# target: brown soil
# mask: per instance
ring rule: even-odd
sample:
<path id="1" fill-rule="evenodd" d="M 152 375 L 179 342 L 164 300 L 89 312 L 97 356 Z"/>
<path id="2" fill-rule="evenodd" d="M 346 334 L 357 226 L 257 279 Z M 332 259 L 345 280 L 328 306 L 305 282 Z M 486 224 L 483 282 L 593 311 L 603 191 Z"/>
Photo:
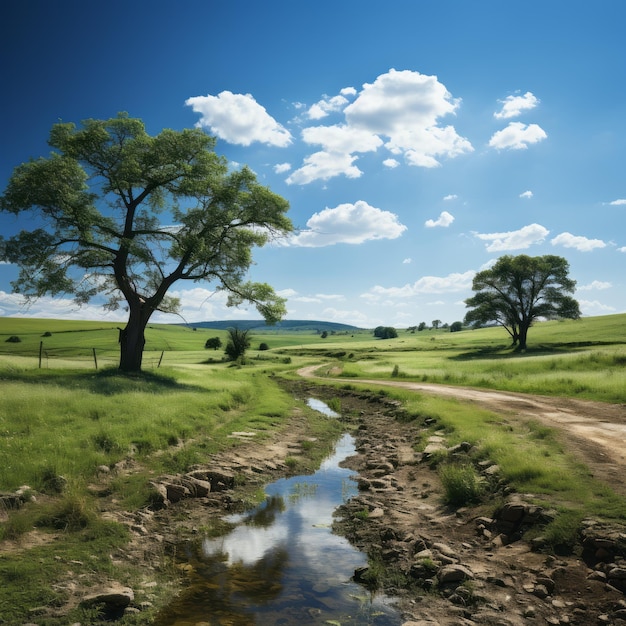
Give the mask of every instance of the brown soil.
<path id="1" fill-rule="evenodd" d="M 398 596 L 408 623 L 427 624 L 487 624 L 510 625 L 539 623 L 588 625 L 595 624 L 626 624 L 625 587 L 618 583 L 621 591 L 608 583 L 604 573 L 614 565 L 624 569 L 624 528 L 597 528 L 598 533 L 623 539 L 616 554 L 606 555 L 578 546 L 568 554 L 552 555 L 538 542 L 527 541 L 521 532 L 501 533 L 497 521 L 492 518 L 494 503 L 457 510 L 444 505 L 438 473 L 411 446 L 422 434 L 423 426 L 398 420 L 398 406 L 378 396 L 342 391 L 342 412 L 359 414 L 356 434 L 358 455 L 347 462 L 369 485 L 339 513 L 343 516 L 335 528 L 372 557 L 383 562 L 388 571 L 406 573 L 399 588 L 392 575 L 382 583 L 390 594 Z M 624 407 L 575 401 L 392 381 L 385 383 L 475 402 L 494 411 L 527 419 L 537 419 L 560 429 L 569 451 L 590 467 L 595 476 L 626 496 L 622 480 L 625 461 L 623 445 L 626 422 Z M 463 583 L 438 584 L 435 572 L 419 572 L 420 551 L 441 566 L 460 563 L 471 571 L 473 577 Z M 338 390 L 313 386 L 310 392 L 323 399 L 337 394 Z M 504 490 L 505 498 L 515 503 L 524 499 Z M 390 461 L 394 471 L 382 471 L 386 461 Z M 309 369 L 299 372 L 306 377 L 314 373 Z M 362 520 L 362 510 L 369 511 L 369 517 Z M 431 586 L 437 586 L 437 592 L 427 592 Z M 614 564 L 601 563 L 602 557 Z"/>

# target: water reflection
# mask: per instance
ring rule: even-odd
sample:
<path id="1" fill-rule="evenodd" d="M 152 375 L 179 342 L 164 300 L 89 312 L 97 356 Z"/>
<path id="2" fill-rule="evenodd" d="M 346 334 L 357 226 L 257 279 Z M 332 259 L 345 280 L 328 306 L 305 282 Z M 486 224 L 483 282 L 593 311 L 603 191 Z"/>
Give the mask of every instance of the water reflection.
<path id="1" fill-rule="evenodd" d="M 306 402 L 309 407 L 329 417 L 337 418 L 341 416 L 336 412 L 331 409 L 327 404 L 322 401 L 315 398 L 308 398 Z"/>
<path id="2" fill-rule="evenodd" d="M 350 580 L 355 568 L 366 564 L 366 557 L 330 530 L 334 510 L 356 492 L 352 472 L 338 465 L 341 460 L 354 453 L 354 442 L 351 436 L 343 435 L 334 452 L 313 475 L 282 479 L 268 486 L 266 501 L 251 512 L 227 518 L 236 528 L 219 539 L 206 539 L 188 548 L 187 561 L 192 568 L 189 587 L 156 621 L 159 626 L 203 625 L 255 626 L 300 624 L 383 625 L 395 626 L 401 623 L 400 617 L 384 598 L 371 597 L 365 589 Z"/>

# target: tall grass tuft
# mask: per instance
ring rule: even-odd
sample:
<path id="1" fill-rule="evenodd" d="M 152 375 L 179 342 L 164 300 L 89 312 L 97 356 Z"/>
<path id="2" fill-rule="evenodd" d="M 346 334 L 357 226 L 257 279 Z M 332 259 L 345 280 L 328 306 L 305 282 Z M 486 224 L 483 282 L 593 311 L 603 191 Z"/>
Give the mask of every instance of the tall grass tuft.
<path id="1" fill-rule="evenodd" d="M 456 506 L 464 506 L 469 504 L 478 502 L 481 498 L 484 492 L 484 486 L 481 478 L 471 463 L 467 462 L 463 463 L 445 463 L 439 466 L 438 473 L 444 488 L 444 498 L 447 503 Z"/>

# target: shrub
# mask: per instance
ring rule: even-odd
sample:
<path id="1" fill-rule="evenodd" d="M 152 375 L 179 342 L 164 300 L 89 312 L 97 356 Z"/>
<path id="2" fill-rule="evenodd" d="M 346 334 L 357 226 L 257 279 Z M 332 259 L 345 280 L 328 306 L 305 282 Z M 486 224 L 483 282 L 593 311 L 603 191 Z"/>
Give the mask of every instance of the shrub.
<path id="1" fill-rule="evenodd" d="M 258 349 L 261 351 L 269 350 L 269 346 L 267 343 L 263 342 L 261 342 Z"/>
<path id="2" fill-rule="evenodd" d="M 229 336 L 225 351 L 226 355 L 229 360 L 243 362 L 246 350 L 250 347 L 251 340 L 249 336 L 249 329 L 244 330 L 236 328 L 230 328 L 228 331 Z"/>
<path id="3" fill-rule="evenodd" d="M 18 336 L 13 335 L 6 339 L 6 342 L 11 343 L 20 343 L 21 341 L 20 337 Z"/>
<path id="4" fill-rule="evenodd" d="M 209 338 L 205 343 L 205 349 L 212 349 L 216 350 L 220 348 L 222 346 L 222 342 L 220 338 L 216 336 L 216 337 Z"/>

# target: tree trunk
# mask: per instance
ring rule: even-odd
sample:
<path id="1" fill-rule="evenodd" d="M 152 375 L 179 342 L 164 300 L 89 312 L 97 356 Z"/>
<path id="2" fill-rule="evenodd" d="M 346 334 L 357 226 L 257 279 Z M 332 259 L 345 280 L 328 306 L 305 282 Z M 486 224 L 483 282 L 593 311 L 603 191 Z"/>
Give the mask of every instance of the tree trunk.
<path id="1" fill-rule="evenodd" d="M 120 357 L 119 370 L 126 372 L 136 372 L 141 371 L 143 352 L 145 344 L 145 329 L 150 316 L 144 314 L 141 306 L 138 311 L 133 311 L 131 306 L 129 319 L 125 328 L 120 330 L 119 338 L 120 348 Z"/>
<path id="2" fill-rule="evenodd" d="M 529 325 L 522 324 L 519 326 L 518 339 L 518 344 L 516 350 L 519 351 L 525 351 L 527 346 L 527 334 Z"/>

